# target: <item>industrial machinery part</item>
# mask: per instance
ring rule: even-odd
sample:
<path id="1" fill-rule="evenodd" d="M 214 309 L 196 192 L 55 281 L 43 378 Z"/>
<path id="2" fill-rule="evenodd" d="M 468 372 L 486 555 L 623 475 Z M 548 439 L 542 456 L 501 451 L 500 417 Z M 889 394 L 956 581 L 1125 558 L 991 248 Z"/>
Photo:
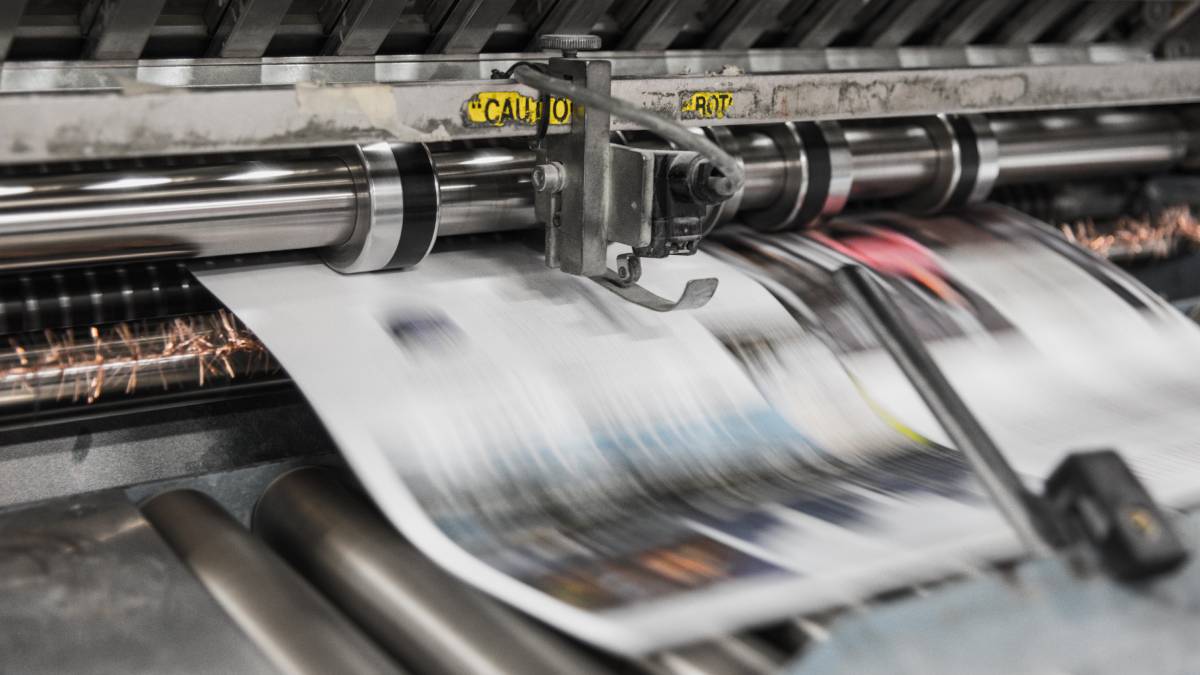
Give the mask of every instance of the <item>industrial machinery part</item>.
<path id="1" fill-rule="evenodd" d="M 534 175 L 538 221 L 546 230 L 546 264 L 572 274 L 593 277 L 627 299 L 657 311 L 697 307 L 706 303 L 716 289 L 716 279 L 690 280 L 678 301 L 665 300 L 637 285 L 641 272 L 640 258 L 695 254 L 706 231 L 707 210 L 730 199 L 744 187 L 744 169 L 741 162 L 714 142 L 671 120 L 611 96 L 611 64 L 608 60 L 577 58 L 576 51 L 598 49 L 601 40 L 593 35 L 550 35 L 539 38 L 541 48 L 563 50 L 563 58 L 550 58 L 545 72 L 531 64 L 517 64 L 512 70 L 513 79 L 540 91 L 537 149 L 539 163 Z M 613 144 L 610 116 L 624 117 L 666 141 L 672 147 L 656 151 Z M 572 103 L 570 133 L 546 139 L 552 95 Z M 609 244 L 624 244 L 632 250 L 619 254 L 616 271 L 607 269 Z"/>
<path id="2" fill-rule="evenodd" d="M 37 411 L 78 402 L 91 403 L 116 393 L 123 396 L 196 388 L 215 383 L 225 384 L 277 374 L 279 369 L 264 346 L 225 309 L 216 312 L 137 323 L 126 323 L 14 335 L 9 338 L 9 349 L 0 354 L 0 410 L 5 414 Z"/>
<path id="3" fill-rule="evenodd" d="M 495 601 L 458 582 L 404 540 L 368 503 L 342 486 L 332 470 L 308 466 L 279 476 L 262 495 L 254 511 L 253 529 L 395 657 L 419 672 L 435 675 L 576 674 L 604 673 L 582 649 L 545 629 L 500 607 Z"/>
<path id="4" fill-rule="evenodd" d="M 0 516 L 0 573 L 0 619 L 6 627 L 0 634 L 5 670 L 27 674 L 89 673 L 280 673 L 177 558 L 143 515 L 117 490 L 108 490 L 6 511 Z"/>
<path id="5" fill-rule="evenodd" d="M 360 673 L 364 674 L 400 673 L 395 664 L 264 544 L 253 537 L 208 496 L 188 489 L 161 493 L 142 504 L 141 511 L 179 557 L 187 564 L 217 601 L 281 672 L 292 674 Z"/>
<path id="6" fill-rule="evenodd" d="M 534 207 L 536 177 L 544 186 L 563 179 L 532 151 L 520 148 L 377 144 L 348 153 L 196 161 L 193 165 L 151 166 L 65 172 L 61 169 L 0 179 L 0 270 L 92 263 L 240 254 L 291 249 L 319 249 L 334 268 L 353 271 L 412 265 L 422 259 L 436 238 L 529 227 L 539 222 Z M 1191 136 L 1176 110 L 1160 110 L 1038 113 L 1019 116 L 958 117 L 872 121 L 796 123 L 715 128 L 707 132 L 744 166 L 745 182 L 737 195 L 707 213 L 706 228 L 735 217 L 766 231 L 799 226 L 843 208 L 848 201 L 903 200 L 914 209 L 934 209 L 985 197 L 992 187 L 1055 179 L 1163 171 L 1187 158 Z M 663 149 L 663 143 L 621 133 L 626 148 Z M 618 150 L 613 156 L 641 162 L 644 157 Z M 594 259 L 580 272 L 601 273 Z"/>
<path id="7" fill-rule="evenodd" d="M 0 335 L 121 322 L 136 322 L 213 312 L 221 307 L 217 300 L 190 275 L 184 262 L 170 262 L 68 269 L 0 275 Z"/>

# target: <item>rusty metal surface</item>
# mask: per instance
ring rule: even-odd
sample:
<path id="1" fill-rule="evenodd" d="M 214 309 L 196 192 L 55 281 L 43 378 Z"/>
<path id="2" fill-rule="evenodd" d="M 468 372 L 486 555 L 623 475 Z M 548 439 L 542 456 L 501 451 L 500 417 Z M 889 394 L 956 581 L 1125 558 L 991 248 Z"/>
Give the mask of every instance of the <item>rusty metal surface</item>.
<path id="1" fill-rule="evenodd" d="M 0 146 L 0 163 L 63 161 L 90 158 L 256 150 L 389 141 L 428 141 L 531 135 L 532 125 L 514 120 L 498 125 L 470 120 L 466 104 L 482 91 L 536 96 L 534 91 L 506 81 L 485 80 L 394 84 L 322 85 L 303 83 L 294 86 L 199 90 L 156 88 L 119 92 L 0 95 L 0 116 L 7 128 Z M 1200 102 L 1200 69 L 1195 61 L 1066 65 L 1031 67 L 961 68 L 744 75 L 738 74 L 613 79 L 613 94 L 691 125 L 761 123 L 801 119 L 811 120 Z M 696 93 L 727 92 L 732 98 L 719 116 L 685 112 Z M 564 125 L 551 125 L 551 134 L 566 131 Z M 616 129 L 631 128 L 618 120 Z"/>

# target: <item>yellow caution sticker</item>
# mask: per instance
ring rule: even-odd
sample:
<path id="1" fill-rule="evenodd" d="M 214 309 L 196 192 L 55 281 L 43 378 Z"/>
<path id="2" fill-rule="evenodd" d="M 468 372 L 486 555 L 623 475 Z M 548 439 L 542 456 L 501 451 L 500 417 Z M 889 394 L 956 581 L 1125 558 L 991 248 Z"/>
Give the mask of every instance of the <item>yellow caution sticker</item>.
<path id="1" fill-rule="evenodd" d="M 501 127 L 509 125 L 536 126 L 541 112 L 540 102 L 537 98 L 510 91 L 481 92 L 470 98 L 465 104 L 464 117 L 467 126 L 492 126 Z M 571 100 L 551 97 L 549 104 L 549 124 L 554 125 L 563 125 L 571 122 Z"/>
<path id="2" fill-rule="evenodd" d="M 686 92 L 682 95 L 680 111 L 682 119 L 723 119 L 726 115 L 734 100 L 732 92 L 724 91 L 697 91 L 693 92 Z"/>

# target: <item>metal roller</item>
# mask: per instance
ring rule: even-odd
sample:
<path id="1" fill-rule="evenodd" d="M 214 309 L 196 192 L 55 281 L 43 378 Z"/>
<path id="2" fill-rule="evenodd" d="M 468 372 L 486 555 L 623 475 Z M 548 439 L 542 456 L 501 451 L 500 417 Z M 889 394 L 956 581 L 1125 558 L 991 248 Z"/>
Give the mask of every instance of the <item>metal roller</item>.
<path id="1" fill-rule="evenodd" d="M 348 240 L 355 227 L 357 200 L 352 169 L 339 158 L 267 162 L 250 161 L 204 166 L 38 176 L 5 180 L 0 186 L 0 229 L 4 239 L 0 251 L 0 269 L 15 269 L 35 263 L 40 266 L 113 262 L 173 257 L 183 258 L 331 246 Z"/>
<path id="2" fill-rule="evenodd" d="M 208 496 L 191 490 L 176 490 L 157 495 L 141 505 L 142 512 L 168 544 L 191 569 L 228 614 L 282 672 L 297 675 L 402 673 L 396 664 L 267 547 L 249 533 Z"/>
<path id="3" fill-rule="evenodd" d="M 42 266 L 249 253 L 284 249 L 320 249 L 331 266 L 345 273 L 414 266 L 431 248 L 434 238 L 533 227 L 532 151 L 503 147 L 433 149 L 424 145 L 378 143 L 328 157 L 229 162 L 191 167 L 45 175 L 0 179 L 0 270 Z M 1167 169 L 1188 157 L 1190 135 L 1175 112 L 1155 111 L 1037 113 L 1018 117 L 940 116 L 907 120 L 803 123 L 722 128 L 708 133 L 740 160 L 747 178 L 743 190 L 720 209 L 713 222 L 736 219 L 766 230 L 802 226 L 841 209 L 847 200 L 894 200 L 914 211 L 930 211 L 985 198 L 992 186 Z M 625 132 L 626 143 L 646 145 L 643 135 Z"/>
<path id="4" fill-rule="evenodd" d="M 158 263 L 116 265 L 93 268 L 69 269 L 0 275 L 0 335 L 121 322 L 135 322 L 211 312 L 220 309 L 220 303 L 192 277 L 183 263 L 170 261 Z"/>
<path id="5" fill-rule="evenodd" d="M 450 675 L 565 674 L 609 673 L 573 645 L 457 581 L 412 547 L 368 504 L 345 489 L 328 469 L 302 468 L 281 476 L 262 494 L 253 516 L 253 529 L 392 654 L 419 672 Z"/>
<path id="6" fill-rule="evenodd" d="M 55 408 L 142 395 L 211 389 L 281 377 L 282 372 L 262 343 L 225 310 L 155 321 L 10 335 L 8 349 L 0 353 L 0 416 L 37 412 Z"/>
<path id="7" fill-rule="evenodd" d="M 999 146 L 997 185 L 1060 180 L 1066 177 L 1074 178 L 1160 170 L 1183 160 L 1188 152 L 1189 134 L 1176 114 L 1160 111 L 1110 112 L 1087 115 L 1070 113 L 1044 114 L 991 120 L 991 124 Z"/>

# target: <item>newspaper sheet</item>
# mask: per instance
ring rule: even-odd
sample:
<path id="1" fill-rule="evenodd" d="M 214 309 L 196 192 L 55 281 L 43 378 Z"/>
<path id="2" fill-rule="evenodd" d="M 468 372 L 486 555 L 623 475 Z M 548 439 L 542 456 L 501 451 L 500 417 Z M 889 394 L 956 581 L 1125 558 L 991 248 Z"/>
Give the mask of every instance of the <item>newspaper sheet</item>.
<path id="1" fill-rule="evenodd" d="M 545 269 L 537 252 L 516 245 L 432 255 L 417 271 L 346 277 L 317 262 L 199 272 L 199 276 L 272 350 L 312 403 L 364 485 L 396 526 L 435 560 L 467 581 L 584 640 L 618 652 L 638 653 L 786 615 L 842 604 L 895 585 L 961 571 L 993 556 L 1015 553 L 1016 542 L 955 453 L 916 442 L 875 414 L 828 348 L 802 330 L 768 293 L 731 268 L 704 255 L 647 269 L 665 294 L 697 276 L 718 276 L 722 287 L 708 307 L 696 312 L 660 314 L 629 304 L 595 283 Z"/>
<path id="2" fill-rule="evenodd" d="M 774 619 L 855 602 L 874 593 L 944 576 L 1022 552 L 1018 542 L 902 376 L 833 290 L 827 271 L 838 263 L 838 250 L 818 241 L 802 273 L 749 257 L 730 242 L 710 254 L 646 264 L 646 285 L 668 297 L 692 277 L 717 276 L 722 284 L 710 305 L 698 311 L 660 314 L 629 304 L 595 283 L 545 269 L 538 252 L 515 243 L 434 254 L 415 271 L 346 277 L 316 261 L 226 269 L 197 269 L 199 278 L 267 344 L 311 402 L 366 489 L 400 531 L 453 574 L 562 630 L 609 650 L 635 655 Z M 961 305 L 934 302 L 902 274 L 891 285 L 917 321 L 939 360 L 1021 472 L 1037 485 L 1065 450 L 1117 446 L 1159 490 L 1181 496 L 1200 482 L 1195 452 L 1174 396 L 1200 403 L 1200 388 L 1176 360 L 1144 354 L 1114 361 L 1114 344 L 1159 346 L 1195 363 L 1195 332 L 1151 300 L 1138 307 L 1023 232 L 1006 241 L 995 236 L 929 245 L 940 276 L 971 301 Z M 1115 317 L 1130 321 L 1066 356 L 1045 357 L 1073 340 Z M 1072 306 L 1076 330 L 1042 328 Z M 1081 287 L 1055 300 L 1046 283 Z"/>

